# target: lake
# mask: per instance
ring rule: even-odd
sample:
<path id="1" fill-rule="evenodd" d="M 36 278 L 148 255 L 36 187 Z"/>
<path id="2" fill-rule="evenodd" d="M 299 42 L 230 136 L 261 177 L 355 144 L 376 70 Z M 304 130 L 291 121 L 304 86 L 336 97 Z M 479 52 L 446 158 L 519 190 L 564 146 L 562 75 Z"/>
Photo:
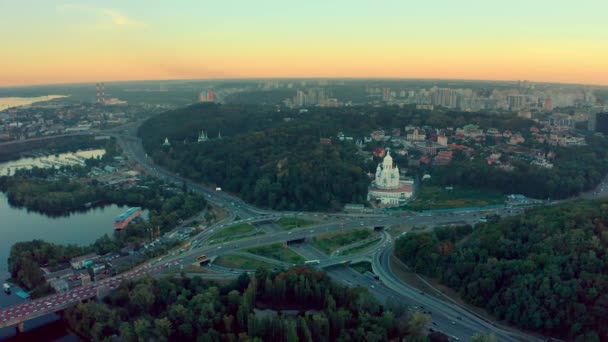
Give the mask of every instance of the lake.
<path id="1" fill-rule="evenodd" d="M 124 212 L 128 207 L 115 205 L 93 208 L 85 212 L 78 212 L 62 217 L 51 217 L 22 208 L 11 207 L 5 194 L 0 192 L 0 278 L 2 282 L 9 276 L 7 262 L 11 246 L 16 242 L 40 239 L 55 243 L 88 245 L 105 234 L 113 234 L 114 230 L 113 226 L 114 218 Z M 0 341 L 40 341 L 44 340 L 77 341 L 77 338 L 68 332 L 65 325 L 57 315 L 49 315 L 26 322 L 24 334 L 16 334 L 14 328 L 0 329 Z M 26 168 L 34 166 L 49 167 L 54 163 L 70 162 L 75 163 L 81 160 L 75 156 L 83 158 L 102 156 L 105 150 L 90 150 L 45 157 L 35 158 L 25 158 L 0 164 L 0 175 L 6 175 L 7 169 Z M 0 307 L 10 306 L 25 301 L 14 294 L 8 295 L 0 290 Z"/>

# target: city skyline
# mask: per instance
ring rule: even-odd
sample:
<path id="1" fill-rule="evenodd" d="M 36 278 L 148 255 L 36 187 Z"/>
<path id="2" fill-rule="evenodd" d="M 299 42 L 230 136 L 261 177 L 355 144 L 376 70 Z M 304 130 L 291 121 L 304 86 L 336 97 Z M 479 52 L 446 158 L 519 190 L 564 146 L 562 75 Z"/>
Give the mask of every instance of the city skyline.
<path id="1" fill-rule="evenodd" d="M 4 41 L 5 50 L 0 65 L 0 86 L 111 81 L 185 79 L 278 78 L 357 78 L 515 80 L 525 79 L 538 82 L 608 85 L 607 39 L 608 25 L 602 19 L 608 4 L 596 0 L 581 1 L 576 4 L 563 1 L 513 1 L 489 4 L 481 1 L 419 3 L 387 1 L 380 4 L 369 1 L 334 1 L 329 4 L 313 1 L 298 5 L 277 1 L 248 2 L 235 0 L 225 2 L 183 1 L 178 4 L 108 1 L 102 4 L 93 2 L 39 1 L 0 4 L 0 30 L 11 33 Z"/>

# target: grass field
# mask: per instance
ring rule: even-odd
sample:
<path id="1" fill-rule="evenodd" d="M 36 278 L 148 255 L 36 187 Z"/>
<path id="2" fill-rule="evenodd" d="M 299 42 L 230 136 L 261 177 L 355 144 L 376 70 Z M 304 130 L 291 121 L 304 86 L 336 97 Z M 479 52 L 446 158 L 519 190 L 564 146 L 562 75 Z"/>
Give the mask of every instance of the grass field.
<path id="1" fill-rule="evenodd" d="M 292 230 L 290 229 L 305 227 L 317 223 L 316 221 L 293 217 L 282 217 L 277 222 L 280 227 L 284 230 Z"/>
<path id="2" fill-rule="evenodd" d="M 339 248 L 353 243 L 362 240 L 369 238 L 372 234 L 372 231 L 368 229 L 358 229 L 343 232 L 329 233 L 323 234 L 316 236 L 312 239 L 312 243 L 314 246 L 328 255 L 331 255 L 335 250 Z"/>
<path id="3" fill-rule="evenodd" d="M 184 267 L 183 272 L 188 273 L 208 273 L 210 272 L 206 269 L 198 266 L 191 265 L 189 265 Z"/>
<path id="4" fill-rule="evenodd" d="M 400 225 L 395 225 L 390 227 L 389 234 L 394 238 L 401 236 L 402 233 L 406 232 L 411 230 L 413 226 L 412 224 L 398 224 Z"/>
<path id="5" fill-rule="evenodd" d="M 233 269 L 239 269 L 254 270 L 260 267 L 264 267 L 268 269 L 275 268 L 277 265 L 239 255 L 234 255 L 228 254 L 226 255 L 222 255 L 216 258 L 213 264 L 220 266 Z"/>
<path id="6" fill-rule="evenodd" d="M 286 247 L 279 243 L 274 244 L 247 249 L 246 251 L 250 253 L 274 259 L 289 263 L 296 264 L 304 263 L 305 259 L 303 257 L 296 253 L 292 250 Z"/>
<path id="7" fill-rule="evenodd" d="M 355 254 L 366 250 L 378 244 L 378 243 L 381 239 L 380 238 L 376 238 L 353 248 L 348 249 L 343 251 L 340 255 L 344 255 Z"/>
<path id="8" fill-rule="evenodd" d="M 352 264 L 349 266 L 358 272 L 362 274 L 369 271 L 373 273 L 372 267 L 370 262 L 365 261 L 361 262 L 360 262 Z"/>
<path id="9" fill-rule="evenodd" d="M 474 188 L 453 187 L 453 190 L 447 190 L 443 187 L 430 185 L 422 185 L 416 199 L 408 203 L 404 208 L 412 210 L 419 210 L 440 209 L 466 207 L 484 206 L 498 204 L 503 204 L 506 198 L 505 194 L 493 190 Z"/>
<path id="10" fill-rule="evenodd" d="M 240 224 L 234 225 L 220 230 L 209 237 L 209 241 L 213 240 L 214 243 L 222 242 L 240 238 L 242 237 L 263 234 L 263 232 L 254 233 L 256 228 L 252 225 L 247 223 L 242 223 Z"/>

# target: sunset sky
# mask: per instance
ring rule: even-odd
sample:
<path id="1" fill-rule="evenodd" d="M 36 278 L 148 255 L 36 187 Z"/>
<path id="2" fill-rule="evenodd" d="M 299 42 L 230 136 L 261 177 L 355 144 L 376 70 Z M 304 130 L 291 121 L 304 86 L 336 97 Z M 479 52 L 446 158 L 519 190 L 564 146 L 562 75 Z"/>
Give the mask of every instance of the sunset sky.
<path id="1" fill-rule="evenodd" d="M 212 1 L 196 0 L 108 0 L 104 1 L 0 0 L 0 86 L 35 84 L 153 79 L 315 77 L 445 78 L 542 81 L 599 84 L 608 85 L 608 1 L 604 0 L 417 0 L 361 0 L 216 0 Z"/>

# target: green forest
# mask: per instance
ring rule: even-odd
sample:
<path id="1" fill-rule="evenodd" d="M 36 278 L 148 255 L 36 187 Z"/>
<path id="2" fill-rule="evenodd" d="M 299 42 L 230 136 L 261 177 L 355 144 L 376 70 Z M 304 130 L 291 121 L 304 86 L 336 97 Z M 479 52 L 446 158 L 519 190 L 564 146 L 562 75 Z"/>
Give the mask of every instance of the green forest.
<path id="1" fill-rule="evenodd" d="M 90 247 L 71 245 L 66 246 L 55 244 L 40 240 L 31 240 L 33 241 L 20 242 L 13 245 L 8 259 L 8 268 L 12 278 L 18 281 L 20 285 L 29 290 L 32 290 L 32 296 L 37 297 L 54 292 L 47 283 L 41 269 L 41 265 L 52 267 L 61 263 L 68 263 L 71 258 L 91 252 L 97 245 L 97 243 Z M 98 243 L 102 244 L 104 240 L 100 239 Z"/>
<path id="2" fill-rule="evenodd" d="M 474 230 L 469 226 L 437 229 L 433 232 L 408 234 L 396 241 L 395 255 L 419 273 L 435 278 L 456 291 L 468 302 L 484 308 L 497 318 L 524 328 L 569 340 L 586 341 L 606 340 L 608 333 L 606 322 L 608 315 L 608 201 L 577 201 L 560 205 L 529 210 L 522 216 L 494 220 L 490 223 L 477 225 Z"/>
<path id="3" fill-rule="evenodd" d="M 311 108 L 305 113 L 275 106 L 199 104 L 162 114 L 145 122 L 139 132 L 147 152 L 156 162 L 194 180 L 223 188 L 258 206 L 282 210 L 338 210 L 346 203 L 365 203 L 369 180 L 365 174 L 374 171 L 377 160 L 365 162 L 353 143 L 339 141 L 335 137 L 339 131 L 360 140 L 375 129 L 402 128 L 406 125 L 437 127 L 460 127 L 473 122 L 483 128 L 495 127 L 501 130 L 526 131 L 535 124 L 532 120 L 520 118 L 513 114 L 470 113 L 454 111 L 421 111 L 409 106 L 388 106 L 380 107 L 364 106 L 337 108 Z M 536 167 L 525 161 L 513 160 L 514 171 L 505 171 L 488 165 L 480 158 L 470 159 L 457 152 L 454 161 L 449 167 L 410 168 L 410 173 L 431 172 L 434 183 L 445 186 L 458 185 L 484 189 L 493 189 L 506 193 L 520 193 L 533 198 L 567 198 L 593 188 L 608 171 L 608 151 L 604 148 L 608 143 L 604 137 L 589 135 L 587 139 L 588 146 L 564 147 L 553 147 L 556 156 L 552 170 Z M 198 135 L 203 128 L 212 140 L 197 144 Z M 321 144 L 320 138 L 334 137 L 331 144 Z M 161 148 L 165 137 L 169 138 L 171 148 Z M 407 162 L 395 156 L 403 164 Z M 222 139 L 216 137 L 221 133 Z"/>
<path id="4" fill-rule="evenodd" d="M 345 203 L 365 203 L 369 181 L 365 173 L 363 159 L 358 154 L 354 144 L 346 143 L 321 144 L 318 138 L 326 136 L 320 132 L 321 122 L 310 120 L 296 120 L 283 124 L 282 113 L 270 113 L 261 107 L 205 106 L 193 106 L 181 111 L 164 114 L 145 123 L 140 130 L 147 152 L 159 163 L 191 179 L 216 185 L 227 191 L 236 193 L 245 200 L 258 206 L 283 210 L 340 210 Z M 203 127 L 212 138 L 221 130 L 223 140 L 216 139 L 205 143 L 194 143 L 198 133 Z M 159 142 L 165 136 L 175 142 L 170 149 L 161 150 Z"/>
<path id="5" fill-rule="evenodd" d="M 394 340 L 419 341 L 447 341 L 447 336 L 437 333 L 427 336 L 423 334 L 429 317 L 416 313 L 410 316 L 404 308 L 393 304 L 382 305 L 364 288 L 347 288 L 332 282 L 325 273 L 304 267 L 295 267 L 283 272 L 270 274 L 266 269 L 258 269 L 254 276 L 242 275 L 236 280 L 223 286 L 196 278 L 166 278 L 158 280 L 149 277 L 135 282 L 124 282 L 103 303 L 89 302 L 66 311 L 65 318 L 73 330 L 88 340 L 103 340 L 109 336 L 118 335 L 124 341 L 298 341 L 385 341 Z"/>
<path id="6" fill-rule="evenodd" d="M 474 122 L 486 127 L 499 127 L 515 130 L 529 128 L 534 122 L 511 115 L 453 112 L 432 112 L 418 111 L 410 107 L 379 107 L 311 108 L 307 113 L 271 106 L 198 104 L 189 107 L 165 113 L 146 121 L 139 130 L 146 152 L 158 163 L 194 180 L 218 186 L 227 191 L 235 193 L 245 200 L 256 205 L 281 210 L 338 210 L 346 203 L 364 203 L 370 181 L 365 173 L 375 170 L 375 163 L 365 163 L 353 143 L 340 141 L 334 138 L 331 144 L 320 144 L 320 138 L 334 137 L 340 131 L 357 139 L 361 139 L 375 129 L 413 125 L 430 125 L 435 127 L 460 126 Z M 197 143 L 198 135 L 203 128 L 212 141 Z M 160 147 L 166 136 L 170 140 L 171 148 Z M 223 139 L 216 139 L 220 132 Z"/>

